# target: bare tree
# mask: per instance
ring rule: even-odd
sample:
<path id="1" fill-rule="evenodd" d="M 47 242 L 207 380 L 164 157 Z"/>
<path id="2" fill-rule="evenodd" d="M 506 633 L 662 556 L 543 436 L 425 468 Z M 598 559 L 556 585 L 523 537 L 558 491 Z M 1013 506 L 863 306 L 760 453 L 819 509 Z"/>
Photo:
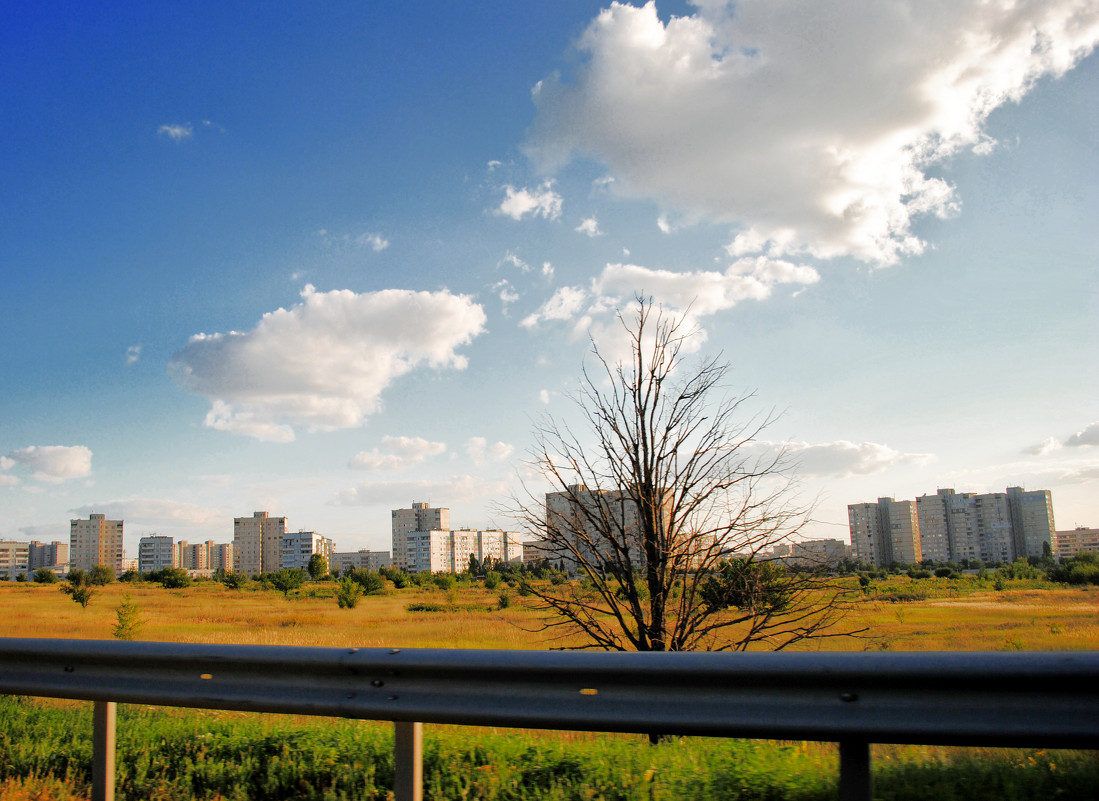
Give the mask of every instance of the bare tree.
<path id="1" fill-rule="evenodd" d="M 718 358 L 687 364 L 688 344 L 698 331 L 654 304 L 652 298 L 638 298 L 633 311 L 617 315 L 631 343 L 628 361 L 613 364 L 592 341 L 596 371 L 585 369 L 575 401 L 582 421 L 582 435 L 550 417 L 537 429 L 532 463 L 555 490 L 518 504 L 517 517 L 542 540 L 541 547 L 552 563 L 563 563 L 579 580 L 528 588 L 548 612 L 543 624 L 573 648 L 652 651 L 681 650 L 744 650 L 756 643 L 775 651 L 807 638 L 845 635 L 836 628 L 845 608 L 846 592 L 818 573 L 793 571 L 773 558 L 773 546 L 791 540 L 805 524 L 809 510 L 795 501 L 785 455 L 756 441 L 762 431 L 774 421 L 774 414 L 752 415 L 745 412 L 752 394 L 727 395 L 724 384 L 730 367 Z"/>

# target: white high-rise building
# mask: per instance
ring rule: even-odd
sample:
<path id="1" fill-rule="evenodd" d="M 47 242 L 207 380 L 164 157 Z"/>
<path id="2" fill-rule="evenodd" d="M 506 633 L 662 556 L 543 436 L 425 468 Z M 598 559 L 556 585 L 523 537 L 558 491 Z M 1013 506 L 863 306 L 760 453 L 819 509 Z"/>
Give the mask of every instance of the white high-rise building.
<path id="1" fill-rule="evenodd" d="M 523 547 L 520 533 L 497 530 L 482 530 L 460 529 L 456 530 L 436 530 L 412 532 L 407 538 L 407 564 L 404 569 L 410 572 L 430 571 L 435 572 L 460 572 L 468 569 L 471 555 L 483 564 L 487 558 L 504 561 L 521 561 L 523 557 Z"/>
<path id="2" fill-rule="evenodd" d="M 70 569 L 90 570 L 99 564 L 113 568 L 117 574 L 122 573 L 123 549 L 123 521 L 107 520 L 104 514 L 91 514 L 87 520 L 80 519 L 70 520 Z"/>
<path id="3" fill-rule="evenodd" d="M 352 569 L 360 569 L 375 571 L 391 565 L 391 557 L 390 552 L 363 550 L 352 552 L 332 552 L 329 565 L 330 570 L 339 570 L 340 574 L 344 575 Z"/>
<path id="4" fill-rule="evenodd" d="M 140 538 L 138 552 L 138 571 L 144 573 L 179 566 L 177 551 L 172 537 L 154 534 Z"/>
<path id="5" fill-rule="evenodd" d="M 421 533 L 435 531 L 448 531 L 450 527 L 450 509 L 445 507 L 434 508 L 425 502 L 413 502 L 410 508 L 392 510 L 392 562 L 396 567 L 406 570 L 410 570 L 410 539 L 414 533 Z M 422 547 L 422 538 L 417 537 L 415 541 L 418 549 Z M 416 564 L 423 563 L 422 555 L 417 553 Z"/>
<path id="6" fill-rule="evenodd" d="M 320 554 L 325 558 L 326 564 L 331 565 L 331 556 L 334 549 L 333 541 L 314 532 L 299 531 L 284 533 L 282 541 L 282 568 L 297 568 L 306 569 L 313 555 Z"/>
<path id="7" fill-rule="evenodd" d="M 30 543 L 26 542 L 10 541 L 0 541 L 0 580 L 14 581 L 20 573 L 27 573 L 29 566 Z"/>

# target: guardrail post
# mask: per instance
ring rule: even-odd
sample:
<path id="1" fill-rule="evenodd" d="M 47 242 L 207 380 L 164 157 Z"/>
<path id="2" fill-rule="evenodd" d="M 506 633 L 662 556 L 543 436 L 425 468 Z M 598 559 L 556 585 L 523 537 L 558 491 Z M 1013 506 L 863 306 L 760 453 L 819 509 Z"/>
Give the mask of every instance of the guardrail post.
<path id="1" fill-rule="evenodd" d="M 115 757 L 116 701 L 95 701 L 93 709 L 93 742 L 92 801 L 114 801 L 115 779 Z"/>
<path id="2" fill-rule="evenodd" d="M 840 742 L 840 766 L 839 801 L 872 801 L 872 785 L 870 751 L 870 743 L 863 741 L 848 741 Z"/>
<path id="3" fill-rule="evenodd" d="M 394 792 L 396 801 L 422 801 L 423 794 L 422 761 L 422 723 L 396 721 L 395 726 L 395 751 Z"/>

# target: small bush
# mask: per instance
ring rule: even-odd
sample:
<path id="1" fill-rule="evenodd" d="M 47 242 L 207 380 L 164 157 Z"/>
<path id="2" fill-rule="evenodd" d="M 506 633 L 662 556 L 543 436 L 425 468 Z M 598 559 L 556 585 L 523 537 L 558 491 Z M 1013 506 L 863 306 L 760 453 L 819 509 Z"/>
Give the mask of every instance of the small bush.
<path id="1" fill-rule="evenodd" d="M 33 575 L 33 582 L 41 584 L 51 584 L 58 583 L 59 579 L 56 573 L 48 568 L 44 567 L 36 569 Z"/>
<path id="2" fill-rule="evenodd" d="M 134 640 L 144 623 L 141 617 L 139 608 L 132 600 L 130 594 L 123 594 L 122 602 L 116 610 L 116 624 L 112 629 L 112 633 L 115 638 L 121 640 Z"/>
<path id="3" fill-rule="evenodd" d="M 457 586 L 457 579 L 455 575 L 451 573 L 438 573 L 432 579 L 433 584 L 440 589 L 449 591 Z"/>
<path id="4" fill-rule="evenodd" d="M 410 612 L 443 612 L 448 611 L 448 607 L 440 604 L 422 603 L 411 603 L 406 606 L 406 610 Z"/>
<path id="5" fill-rule="evenodd" d="M 82 608 L 86 608 L 95 592 L 90 585 L 83 583 L 76 585 L 69 583 L 65 583 L 60 587 L 60 591 L 70 596 L 74 602 L 80 604 Z"/>
<path id="6" fill-rule="evenodd" d="M 115 580 L 115 572 L 113 567 L 100 564 L 93 567 L 89 572 L 87 578 L 87 583 L 94 586 L 104 586 L 111 583 Z"/>
<path id="7" fill-rule="evenodd" d="M 349 577 L 339 579 L 336 589 L 336 597 L 339 608 L 353 609 L 357 604 L 360 598 L 363 594 L 363 588 L 361 584 Z"/>
<path id="8" fill-rule="evenodd" d="M 484 583 L 485 589 L 494 590 L 500 585 L 502 578 L 501 574 L 495 571 L 489 571 L 485 576 Z"/>
<path id="9" fill-rule="evenodd" d="M 502 610 L 510 607 L 511 603 L 511 593 L 505 589 L 498 594 L 498 608 Z"/>

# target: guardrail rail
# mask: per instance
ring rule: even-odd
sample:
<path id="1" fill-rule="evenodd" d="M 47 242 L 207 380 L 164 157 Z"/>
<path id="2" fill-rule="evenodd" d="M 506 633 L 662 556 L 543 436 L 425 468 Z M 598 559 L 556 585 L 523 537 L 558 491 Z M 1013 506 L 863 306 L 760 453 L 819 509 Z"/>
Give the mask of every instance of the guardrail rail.
<path id="1" fill-rule="evenodd" d="M 839 742 L 841 801 L 871 798 L 870 743 L 1098 748 L 1099 740 L 1099 652 L 721 653 L 635 653 L 248 646 L 25 638 L 0 640 L 0 693 L 94 701 L 93 801 L 113 801 L 115 703 L 298 714 L 395 722 L 395 794 L 398 801 L 419 801 L 422 796 L 421 748 L 423 723 Z"/>

